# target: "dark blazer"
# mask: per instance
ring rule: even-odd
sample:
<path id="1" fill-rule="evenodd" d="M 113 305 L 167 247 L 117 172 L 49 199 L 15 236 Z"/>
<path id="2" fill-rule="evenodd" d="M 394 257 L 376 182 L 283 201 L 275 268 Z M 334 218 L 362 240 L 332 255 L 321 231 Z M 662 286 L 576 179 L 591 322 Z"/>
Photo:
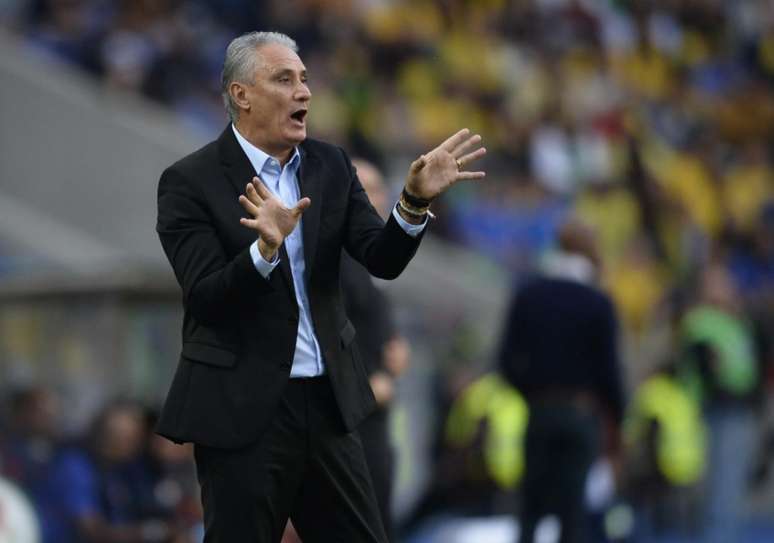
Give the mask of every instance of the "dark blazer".
<path id="1" fill-rule="evenodd" d="M 164 170 L 159 183 L 157 232 L 183 292 L 184 315 L 181 358 L 157 426 L 157 432 L 177 442 L 189 441 L 212 447 L 235 448 L 256 441 L 270 421 L 288 379 L 295 348 L 299 315 L 288 258 L 283 245 L 279 251 L 280 264 L 265 280 L 255 269 L 248 247 L 257 239 L 254 231 L 239 224 L 239 218 L 248 216 L 237 200 L 256 173 L 229 126 L 218 139 Z M 343 248 L 373 275 L 388 279 L 397 278 L 415 253 L 421 239 L 408 236 L 391 216 L 386 224 L 372 207 L 345 152 L 334 146 L 309 139 L 300 144 L 301 164 L 298 175 L 301 195 L 310 197 L 312 204 L 303 214 L 301 223 L 306 265 L 305 276 L 313 323 L 345 429 L 352 430 L 373 409 L 374 401 L 360 356 L 354 344 L 355 330 L 344 311 L 339 288 L 340 259 Z"/>

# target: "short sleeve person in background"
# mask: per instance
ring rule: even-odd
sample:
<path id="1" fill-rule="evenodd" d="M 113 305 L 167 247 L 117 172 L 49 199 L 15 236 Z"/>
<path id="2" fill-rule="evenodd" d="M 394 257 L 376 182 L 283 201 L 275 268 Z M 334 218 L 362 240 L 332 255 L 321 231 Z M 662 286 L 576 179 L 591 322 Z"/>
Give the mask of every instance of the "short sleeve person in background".
<path id="1" fill-rule="evenodd" d="M 362 355 L 377 408 L 358 428 L 381 514 L 389 540 L 393 540 L 394 529 L 390 508 L 394 467 L 394 451 L 389 439 L 388 417 L 390 405 L 394 395 L 395 380 L 407 367 L 409 360 L 409 347 L 407 342 L 396 330 L 392 308 L 388 297 L 376 286 L 367 270 L 348 255 L 343 253 L 341 275 L 342 292 L 346 312 L 357 331 L 357 345 Z M 388 212 L 389 206 L 382 176 L 374 165 L 361 159 L 353 159 L 353 165 L 373 207 L 385 217 Z"/>
<path id="2" fill-rule="evenodd" d="M 523 542 L 532 543 L 536 524 L 545 516 L 556 515 L 561 523 L 561 543 L 585 541 L 588 536 L 585 524 L 584 489 L 589 468 L 599 453 L 603 425 L 608 420 L 613 431 L 609 441 L 614 455 L 619 449 L 618 429 L 622 418 L 624 405 L 617 346 L 617 320 L 610 298 L 598 288 L 599 258 L 591 231 L 581 223 L 570 221 L 560 228 L 557 250 L 545 257 L 540 276 L 527 281 L 516 291 L 505 326 L 500 353 L 500 367 L 507 380 L 523 394 L 529 406 L 529 419 L 525 441 L 525 473 L 523 485 L 523 505 L 520 518 Z"/>

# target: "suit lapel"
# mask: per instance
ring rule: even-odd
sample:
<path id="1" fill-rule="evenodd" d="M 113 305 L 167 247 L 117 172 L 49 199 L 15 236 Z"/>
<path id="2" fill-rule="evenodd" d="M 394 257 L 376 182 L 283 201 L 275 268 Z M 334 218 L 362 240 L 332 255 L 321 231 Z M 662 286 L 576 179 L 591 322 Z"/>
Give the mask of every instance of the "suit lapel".
<path id="1" fill-rule="evenodd" d="M 322 169 L 321 162 L 316 155 L 305 150 L 302 144 L 300 148 L 301 156 L 301 163 L 298 174 L 301 197 L 310 197 L 311 205 L 303 214 L 301 220 L 305 265 L 305 281 L 308 286 L 316 251 L 322 205 Z"/>
<path id="2" fill-rule="evenodd" d="M 219 138 L 219 144 L 221 160 L 226 176 L 238 195 L 245 194 L 246 185 L 257 175 L 249 159 L 240 146 L 233 133 L 230 123 Z M 283 242 L 279 249 L 279 257 L 280 261 L 278 267 L 284 280 L 295 299 L 295 293 L 288 256 Z M 242 216 L 247 217 L 247 213 L 242 210 Z"/>

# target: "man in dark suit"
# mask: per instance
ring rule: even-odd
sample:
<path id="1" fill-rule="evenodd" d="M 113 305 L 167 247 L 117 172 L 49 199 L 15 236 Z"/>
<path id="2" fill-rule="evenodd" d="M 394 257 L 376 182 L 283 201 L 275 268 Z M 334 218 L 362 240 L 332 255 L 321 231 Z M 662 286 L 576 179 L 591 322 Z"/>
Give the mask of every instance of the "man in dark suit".
<path id="1" fill-rule="evenodd" d="M 621 371 L 617 350 L 617 321 L 612 301 L 597 285 L 600 260 L 591 231 L 579 221 L 569 221 L 560 230 L 557 250 L 545 257 L 539 276 L 527 281 L 516 291 L 504 330 L 499 361 L 502 372 L 509 382 L 525 396 L 529 407 L 529 419 L 525 440 L 525 474 L 522 487 L 521 542 L 532 543 L 539 520 L 549 515 L 557 515 L 561 526 L 560 543 L 577 543 L 590 540 L 585 520 L 584 495 L 585 483 L 590 466 L 599 453 L 602 431 L 608 422 L 608 453 L 615 457 L 618 451 L 618 429 L 623 413 L 624 404 Z"/>
<path id="2" fill-rule="evenodd" d="M 253 32 L 234 39 L 227 49 L 222 81 L 223 94 L 232 122 L 218 139 L 166 169 L 159 182 L 157 231 L 183 292 L 184 315 L 182 355 L 157 427 L 159 433 L 177 442 L 193 442 L 203 501 L 206 542 L 278 542 L 289 516 L 305 543 L 317 541 L 384 542 L 385 538 L 359 438 L 352 431 L 371 411 L 375 402 L 358 351 L 354 346 L 355 330 L 343 310 L 338 282 L 342 248 L 375 275 L 390 279 L 398 276 L 416 251 L 427 220 L 429 203 L 457 180 L 483 178 L 483 172 L 463 171 L 466 165 L 484 154 L 479 137 L 462 130 L 411 164 L 402 196 L 386 224 L 371 206 L 345 153 L 339 148 L 306 138 L 305 120 L 311 98 L 305 68 L 290 37 L 275 33 Z"/>

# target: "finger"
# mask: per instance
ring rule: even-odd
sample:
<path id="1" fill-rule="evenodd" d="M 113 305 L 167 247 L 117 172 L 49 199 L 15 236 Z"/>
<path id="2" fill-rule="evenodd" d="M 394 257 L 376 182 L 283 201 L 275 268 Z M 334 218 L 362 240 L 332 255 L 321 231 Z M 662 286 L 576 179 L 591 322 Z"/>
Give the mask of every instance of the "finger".
<path id="1" fill-rule="evenodd" d="M 415 174 L 419 172 L 426 164 L 426 160 L 425 155 L 421 156 L 410 165 L 410 173 Z"/>
<path id="2" fill-rule="evenodd" d="M 469 129 L 464 128 L 443 142 L 439 147 L 449 152 L 455 149 L 465 138 L 469 134 Z"/>
<path id="3" fill-rule="evenodd" d="M 253 216 L 257 216 L 259 212 L 259 208 L 244 195 L 239 195 L 239 202 L 242 206 L 249 214 Z"/>
<path id="4" fill-rule="evenodd" d="M 248 183 L 246 187 L 245 195 L 254 205 L 259 206 L 263 203 L 263 199 L 258 193 L 255 187 L 252 183 Z"/>
<path id="5" fill-rule="evenodd" d="M 249 228 L 256 230 L 258 229 L 258 222 L 256 219 L 240 218 L 240 224 Z"/>
<path id="6" fill-rule="evenodd" d="M 300 216 L 306 209 L 310 207 L 311 201 L 309 197 L 305 197 L 297 202 L 297 204 L 290 210 L 294 217 Z"/>
<path id="7" fill-rule="evenodd" d="M 465 165 L 478 159 L 482 157 L 486 154 L 486 149 L 482 147 L 458 159 L 457 162 L 461 169 Z"/>
<path id="8" fill-rule="evenodd" d="M 475 144 L 479 143 L 482 139 L 480 135 L 476 134 L 468 138 L 455 148 L 451 154 L 457 158 L 463 155 L 466 150 Z"/>
<path id="9" fill-rule="evenodd" d="M 482 171 L 470 172 L 472 171 L 462 171 L 457 174 L 455 181 L 468 180 L 475 180 L 484 178 L 486 174 Z"/>
<path id="10" fill-rule="evenodd" d="M 262 199 L 269 199 L 273 197 L 273 195 L 265 185 L 260 178 L 256 176 L 253 178 L 252 183 L 255 186 L 256 190 Z"/>

